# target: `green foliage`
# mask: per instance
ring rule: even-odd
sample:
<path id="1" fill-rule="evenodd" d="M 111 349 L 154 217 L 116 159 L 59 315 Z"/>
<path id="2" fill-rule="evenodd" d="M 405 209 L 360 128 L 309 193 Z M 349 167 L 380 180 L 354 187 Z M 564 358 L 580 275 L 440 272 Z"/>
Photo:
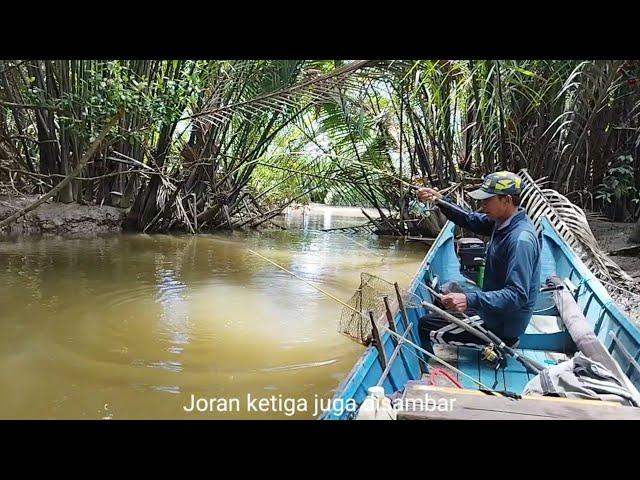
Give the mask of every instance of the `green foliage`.
<path id="1" fill-rule="evenodd" d="M 200 74 L 197 61 L 163 62 L 158 77 L 151 83 L 145 78 L 135 73 L 129 63 L 120 61 L 100 61 L 84 63 L 71 72 L 76 76 L 76 81 L 69 89 L 58 92 L 58 89 L 40 88 L 32 76 L 29 84 L 23 84 L 21 93 L 28 103 L 57 111 L 57 119 L 62 130 L 82 138 L 89 140 L 96 127 L 107 121 L 119 110 L 149 120 L 151 125 L 167 124 L 176 120 L 184 114 L 185 106 L 203 84 L 203 78 Z"/>
<path id="2" fill-rule="evenodd" d="M 609 162 L 607 173 L 603 182 L 598 186 L 597 191 L 596 199 L 599 199 L 608 204 L 617 204 L 627 199 L 636 204 L 640 201 L 638 189 L 635 187 L 634 172 L 633 166 L 634 162 L 632 155 L 624 155 L 617 158 L 615 162 Z"/>
<path id="3" fill-rule="evenodd" d="M 125 111 L 119 130 L 108 139 L 126 154 L 147 164 L 160 150 L 165 157 L 163 171 L 177 183 L 195 173 L 188 186 L 203 196 L 212 185 L 224 191 L 216 197 L 232 203 L 245 186 L 271 204 L 297 197 L 297 202 L 314 201 L 398 208 L 401 196 L 398 178 L 424 177 L 440 189 L 467 176 L 475 177 L 500 168 L 516 171 L 526 166 L 533 177 L 547 176 L 564 192 L 594 192 L 605 206 L 625 205 L 613 215 L 622 216 L 639 197 L 631 156 L 621 156 L 607 166 L 604 161 L 620 152 L 633 152 L 640 142 L 640 89 L 635 85 L 640 69 L 638 61 L 468 60 L 386 61 L 342 82 L 333 77 L 314 91 L 306 84 L 352 62 L 328 60 L 256 60 L 196 61 L 189 60 L 53 61 L 30 60 L 10 68 L 0 87 L 0 99 L 47 108 L 47 129 L 54 123 L 55 137 L 79 152 L 117 110 Z M 33 160 L 41 154 L 38 142 L 18 142 L 21 134 L 34 139 L 41 132 L 32 109 L 21 111 L 22 128 L 7 108 L 6 129 L 17 151 L 27 150 Z M 204 168 L 195 172 L 196 161 Z M 116 190 L 124 191 L 125 181 Z"/>

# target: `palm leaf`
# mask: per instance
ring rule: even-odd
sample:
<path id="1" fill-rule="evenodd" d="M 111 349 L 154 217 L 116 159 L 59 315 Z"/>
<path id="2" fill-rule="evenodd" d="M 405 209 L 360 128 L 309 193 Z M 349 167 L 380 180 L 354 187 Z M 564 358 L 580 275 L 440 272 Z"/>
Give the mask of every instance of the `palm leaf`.
<path id="1" fill-rule="evenodd" d="M 304 97 L 306 106 L 318 103 L 322 103 L 331 100 L 339 88 L 348 88 L 353 85 L 352 77 L 355 72 L 374 65 L 375 61 L 365 60 L 348 64 L 324 75 L 319 75 L 308 79 L 304 79 L 299 83 L 291 87 L 278 90 L 242 101 L 232 103 L 214 108 L 206 108 L 201 112 L 186 118 L 196 118 L 215 125 L 221 125 L 229 121 L 233 115 L 237 114 L 249 118 L 257 114 L 277 111 L 284 112 L 292 109 L 298 109 L 303 106 L 300 100 Z"/>

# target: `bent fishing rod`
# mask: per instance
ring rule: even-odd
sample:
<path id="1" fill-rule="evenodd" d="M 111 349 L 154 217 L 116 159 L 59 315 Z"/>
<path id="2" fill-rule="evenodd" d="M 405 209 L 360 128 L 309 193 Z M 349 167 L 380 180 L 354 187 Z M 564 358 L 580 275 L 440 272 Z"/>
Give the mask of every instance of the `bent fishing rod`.
<path id="1" fill-rule="evenodd" d="M 438 314 L 446 320 L 457 325 L 486 343 L 489 347 L 494 346 L 502 353 L 508 354 L 517 360 L 531 372 L 537 374 L 545 368 L 535 361 L 519 353 L 507 345 L 499 337 L 489 330 L 486 329 L 480 325 L 472 326 L 428 302 L 421 302 L 422 306 Z M 442 295 L 422 281 L 417 282 L 424 287 L 437 299 L 441 301 Z M 465 318 L 469 319 L 468 315 L 461 313 Z M 371 249 L 364 245 L 357 243 L 369 250 Z M 355 242 L 355 241 L 344 235 L 346 237 Z M 377 254 L 377 252 L 371 252 Z"/>
<path id="2" fill-rule="evenodd" d="M 403 342 L 412 346 L 435 361 L 445 366 L 455 372 L 467 378 L 479 386 L 484 390 L 494 395 L 509 396 L 490 388 L 464 372 L 458 369 L 447 362 L 407 339 L 401 336 L 392 330 L 382 325 L 379 326 L 393 336 Z M 250 249 L 246 249 L 251 253 L 255 255 L 310 286 L 325 295 L 351 310 L 363 318 L 362 312 L 361 312 L 314 284 L 309 282 L 264 256 Z"/>
<path id="3" fill-rule="evenodd" d="M 366 168 L 371 171 L 388 177 L 396 181 L 405 186 L 411 190 L 418 191 L 421 187 L 413 184 L 397 176 L 383 170 L 374 167 L 368 164 L 363 163 L 353 159 L 349 159 L 350 163 Z M 438 191 L 441 193 L 447 192 L 456 188 L 460 184 L 455 184 Z M 423 181 L 426 185 L 426 180 L 423 176 Z"/>
<path id="4" fill-rule="evenodd" d="M 534 360 L 520 354 L 509 346 L 490 330 L 486 329 L 480 325 L 472 326 L 428 302 L 421 302 L 422 306 L 438 314 L 446 320 L 457 325 L 478 338 L 488 345 L 494 345 L 499 351 L 510 355 L 521 363 L 532 373 L 537 374 L 545 368 Z M 422 281 L 417 282 L 436 298 L 441 301 L 442 295 Z M 357 243 L 367 250 L 371 250 L 368 246 Z M 461 313 L 468 320 L 469 318 L 465 313 Z M 355 242 L 355 241 L 344 235 L 346 237 Z M 545 292 L 545 289 L 540 290 Z M 371 252 L 377 254 L 377 252 Z"/>

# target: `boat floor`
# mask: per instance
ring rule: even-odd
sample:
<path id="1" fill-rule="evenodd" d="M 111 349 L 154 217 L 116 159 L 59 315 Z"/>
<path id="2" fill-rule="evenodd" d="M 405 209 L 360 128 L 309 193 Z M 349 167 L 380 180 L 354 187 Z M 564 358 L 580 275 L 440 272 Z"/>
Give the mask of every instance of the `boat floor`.
<path id="1" fill-rule="evenodd" d="M 494 390 L 511 392 L 521 394 L 528 381 L 533 378 L 534 374 L 528 373 L 525 367 L 512 357 L 507 357 L 507 364 L 506 368 L 495 369 L 486 361 L 481 358 L 481 353 L 478 349 L 445 345 L 434 345 L 434 354 L 479 382 Z M 567 356 L 561 353 L 532 350 L 516 349 L 519 353 L 546 366 L 567 359 Z M 467 377 L 452 371 L 430 358 L 429 365 L 433 368 L 440 368 L 448 371 L 464 388 L 476 390 L 480 388 L 477 384 Z"/>

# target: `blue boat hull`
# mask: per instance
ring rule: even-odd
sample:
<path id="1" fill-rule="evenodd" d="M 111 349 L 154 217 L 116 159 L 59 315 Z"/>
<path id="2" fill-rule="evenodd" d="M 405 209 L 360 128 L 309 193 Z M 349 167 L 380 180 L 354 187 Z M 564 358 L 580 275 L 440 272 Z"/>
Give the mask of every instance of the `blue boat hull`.
<path id="1" fill-rule="evenodd" d="M 574 296 L 578 305 L 600 341 L 618 363 L 633 385 L 640 389 L 640 330 L 621 312 L 597 278 L 585 266 L 559 235 L 545 217 L 541 222 L 543 247 L 542 254 L 541 283 L 553 275 L 568 280 L 577 287 Z M 449 281 L 463 281 L 457 256 L 455 250 L 454 223 L 448 222 L 426 255 L 409 288 L 410 292 L 429 302 L 434 300 L 424 286 L 437 278 L 439 284 Z M 494 370 L 480 358 L 477 350 L 458 348 L 456 360 L 457 367 L 471 377 L 493 389 L 510 391 L 519 394 L 533 376 L 516 360 L 509 358 L 507 366 L 499 371 Z M 332 405 L 361 404 L 367 396 L 368 388 L 378 383 L 384 371 L 378 350 L 370 345 L 337 389 Z M 418 380 L 422 377 L 425 364 L 423 354 L 416 349 L 403 345 L 382 384 L 387 394 L 402 390 L 408 380 Z M 529 331 L 522 336 L 519 348 L 525 354 L 541 363 L 552 363 L 553 354 L 564 351 L 572 341 L 568 332 L 560 330 L 556 332 L 544 333 Z M 403 333 L 410 325 L 412 335 L 407 337 L 418 344 L 418 318 L 424 314 L 424 310 L 411 308 L 407 310 L 407 325 L 399 312 L 395 317 L 396 331 Z M 538 315 L 558 315 L 550 295 L 540 295 L 536 311 Z M 387 332 L 380 336 L 386 359 L 391 358 L 396 346 L 395 339 Z M 343 409 L 335 409 L 322 414 L 321 419 L 350 419 L 355 413 Z M 477 389 L 479 385 L 465 376 L 459 376 L 458 380 L 464 388 Z"/>

